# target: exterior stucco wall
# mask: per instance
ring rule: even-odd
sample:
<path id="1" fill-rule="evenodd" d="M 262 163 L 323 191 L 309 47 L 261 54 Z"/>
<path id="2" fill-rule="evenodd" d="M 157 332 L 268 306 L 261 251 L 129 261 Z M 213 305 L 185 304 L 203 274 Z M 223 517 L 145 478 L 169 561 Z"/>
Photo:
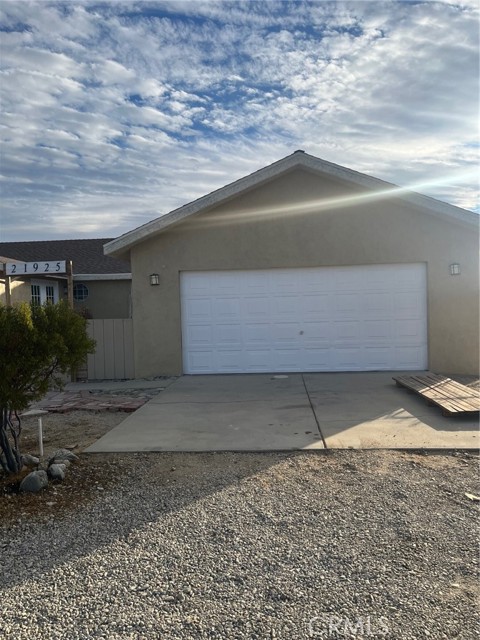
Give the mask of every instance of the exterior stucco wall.
<path id="1" fill-rule="evenodd" d="M 117 281 L 89 281 L 84 283 L 88 288 L 89 294 L 87 299 L 83 302 L 74 301 L 74 306 L 77 311 L 86 313 L 87 316 L 96 319 L 122 319 L 131 317 L 131 280 L 119 280 Z M 12 280 L 11 285 L 11 298 L 12 304 L 31 301 L 31 281 Z M 67 280 L 59 280 L 58 285 L 59 299 L 67 299 L 64 290 Z M 0 302 L 5 303 L 5 284 L 0 281 Z"/>
<path id="2" fill-rule="evenodd" d="M 31 298 L 31 294 L 30 283 L 26 283 L 19 280 L 11 281 L 10 288 L 11 300 L 12 304 L 18 304 L 22 302 L 30 302 Z M 5 285 L 3 281 L 0 284 L 0 303 L 5 304 L 6 300 L 5 295 Z"/>
<path id="3" fill-rule="evenodd" d="M 181 316 L 180 309 L 180 271 L 357 265 L 420 262 L 427 263 L 428 329 L 429 368 L 438 372 L 463 373 L 478 373 L 479 334 L 479 281 L 478 234 L 473 227 L 424 212 L 393 198 L 383 200 L 335 203 L 330 200 L 362 194 L 361 190 L 332 179 L 321 178 L 305 170 L 297 170 L 199 216 L 185 221 L 155 237 L 151 237 L 132 248 L 132 297 L 136 366 L 136 377 L 182 374 Z M 160 273 L 160 286 L 149 286 L 149 273 Z M 461 275 L 451 276 L 449 270 L 450 263 L 460 263 Z M 326 208 L 320 204 L 330 199 Z"/>
<path id="4" fill-rule="evenodd" d="M 131 280 L 114 280 L 104 281 L 96 280 L 83 282 L 88 289 L 88 298 L 83 302 L 74 301 L 75 309 L 86 314 L 93 319 L 122 319 L 131 317 Z M 83 281 L 75 280 L 75 284 Z"/>
<path id="5" fill-rule="evenodd" d="M 23 302 L 30 303 L 32 298 L 31 289 L 31 285 L 36 283 L 43 282 L 40 278 L 33 278 L 22 280 L 19 279 L 11 280 L 10 284 L 11 304 L 18 304 Z M 53 284 L 56 288 L 60 300 L 63 296 L 63 288 L 66 282 L 62 280 L 49 279 L 44 281 L 49 284 Z M 3 281 L 0 284 L 0 303 L 5 304 L 5 285 Z"/>

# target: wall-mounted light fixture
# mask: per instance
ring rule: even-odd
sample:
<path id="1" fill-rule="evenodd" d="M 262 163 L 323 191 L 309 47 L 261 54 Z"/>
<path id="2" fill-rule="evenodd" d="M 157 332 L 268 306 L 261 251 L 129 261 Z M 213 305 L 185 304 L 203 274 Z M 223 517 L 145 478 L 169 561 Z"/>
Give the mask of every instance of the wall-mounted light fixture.
<path id="1" fill-rule="evenodd" d="M 159 280 L 159 274 L 153 273 L 149 276 L 150 285 L 153 286 L 159 285 L 160 281 Z"/>
<path id="2" fill-rule="evenodd" d="M 453 275 L 460 275 L 460 265 L 457 263 L 453 263 L 455 264 L 450 264 L 450 274 Z"/>

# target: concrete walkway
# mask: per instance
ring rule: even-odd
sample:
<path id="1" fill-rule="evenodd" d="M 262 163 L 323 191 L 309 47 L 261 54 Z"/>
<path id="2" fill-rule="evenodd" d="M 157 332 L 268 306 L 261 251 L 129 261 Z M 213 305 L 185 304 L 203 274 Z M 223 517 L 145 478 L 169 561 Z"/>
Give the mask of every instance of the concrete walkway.
<path id="1" fill-rule="evenodd" d="M 390 372 L 361 373 L 265 375 L 186 376 L 178 379 L 90 447 L 86 452 L 195 451 L 259 451 L 337 448 L 377 448 L 474 449 L 479 447 L 478 416 L 444 417 L 438 408 L 428 406 L 424 400 L 396 386 Z"/>

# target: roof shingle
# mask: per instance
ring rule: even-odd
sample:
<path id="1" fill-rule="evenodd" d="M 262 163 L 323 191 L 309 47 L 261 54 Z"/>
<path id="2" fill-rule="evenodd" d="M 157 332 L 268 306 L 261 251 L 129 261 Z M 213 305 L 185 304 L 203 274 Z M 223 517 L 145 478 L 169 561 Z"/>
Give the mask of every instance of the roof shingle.
<path id="1" fill-rule="evenodd" d="M 52 240 L 44 241 L 0 242 L 0 256 L 7 256 L 12 260 L 19 260 L 25 262 L 60 260 L 72 260 L 74 274 L 113 274 L 130 273 L 130 266 L 129 261 L 119 259 L 104 255 L 102 246 L 113 238 L 100 238 L 98 239 Z"/>

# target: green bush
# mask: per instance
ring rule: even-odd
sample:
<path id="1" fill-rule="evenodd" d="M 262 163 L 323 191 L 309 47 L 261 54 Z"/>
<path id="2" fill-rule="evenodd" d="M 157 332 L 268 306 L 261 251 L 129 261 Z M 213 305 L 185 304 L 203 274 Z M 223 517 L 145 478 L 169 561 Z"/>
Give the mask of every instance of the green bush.
<path id="1" fill-rule="evenodd" d="M 0 431 L 0 464 L 7 473 L 15 473 L 21 469 L 21 460 L 19 446 L 21 427 L 18 412 L 27 408 L 31 402 L 41 399 L 52 385 L 60 389 L 63 385 L 62 376 L 72 370 L 76 370 L 85 360 L 87 354 L 94 352 L 95 342 L 88 337 L 86 329 L 86 320 L 73 310 L 64 301 L 57 304 L 35 305 L 24 304 L 8 307 L 0 303 L 0 408 L 1 412 Z"/>

